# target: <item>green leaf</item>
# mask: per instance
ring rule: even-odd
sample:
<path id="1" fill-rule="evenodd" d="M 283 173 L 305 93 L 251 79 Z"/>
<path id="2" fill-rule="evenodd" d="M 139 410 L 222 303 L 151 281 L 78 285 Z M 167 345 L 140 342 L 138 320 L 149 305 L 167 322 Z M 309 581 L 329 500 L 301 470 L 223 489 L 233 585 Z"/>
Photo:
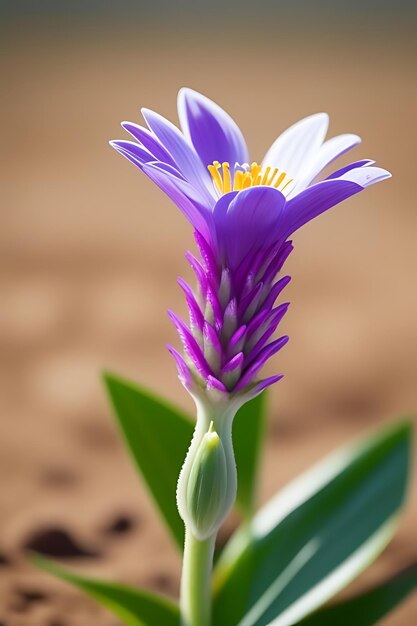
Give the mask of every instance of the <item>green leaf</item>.
<path id="1" fill-rule="evenodd" d="M 353 626 L 373 626 L 381 620 L 411 593 L 417 589 L 417 565 L 405 571 L 362 594 L 319 610 L 299 623 L 299 626 Z"/>
<path id="2" fill-rule="evenodd" d="M 180 621 L 178 607 L 168 600 L 150 593 L 120 584 L 83 577 L 39 556 L 34 556 L 33 562 L 36 566 L 67 582 L 72 584 L 85 592 L 109 610 L 121 620 L 125 626 L 179 626 Z"/>
<path id="3" fill-rule="evenodd" d="M 233 439 L 238 478 L 237 504 L 246 518 L 250 518 L 253 513 L 255 504 L 257 472 L 259 463 L 259 458 L 262 446 L 265 427 L 266 401 L 266 393 L 264 392 L 243 406 L 236 415 L 233 426 Z"/>
<path id="4" fill-rule="evenodd" d="M 350 446 L 335 454 L 287 487 L 257 514 L 248 530 L 247 524 L 234 535 L 221 556 L 215 571 L 215 591 L 214 622 L 231 626 L 290 626 L 322 605 L 344 587 L 374 560 L 391 538 L 396 526 L 398 514 L 403 503 L 409 470 L 411 427 L 409 423 L 402 423 L 383 429 L 364 441 Z"/>
<path id="5" fill-rule="evenodd" d="M 179 474 L 192 438 L 194 426 L 184 414 L 172 406 L 143 389 L 118 377 L 105 373 L 104 378 L 115 414 L 137 467 L 142 475 L 167 525 L 181 550 L 184 544 L 184 526 L 176 507 L 176 487 Z"/>

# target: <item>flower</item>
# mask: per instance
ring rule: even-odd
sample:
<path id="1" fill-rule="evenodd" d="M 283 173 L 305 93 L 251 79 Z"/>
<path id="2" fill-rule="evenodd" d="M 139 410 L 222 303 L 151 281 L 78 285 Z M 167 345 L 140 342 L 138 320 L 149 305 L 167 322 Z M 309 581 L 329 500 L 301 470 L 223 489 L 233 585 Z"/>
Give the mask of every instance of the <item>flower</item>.
<path id="1" fill-rule="evenodd" d="M 188 252 L 186 256 L 197 278 L 197 290 L 179 278 L 187 302 L 190 320 L 188 325 L 172 312 L 168 312 L 184 346 L 184 356 L 169 346 L 176 363 L 180 379 L 188 391 L 195 397 L 248 399 L 280 379 L 281 374 L 258 381 L 258 374 L 265 363 L 286 344 L 288 336 L 271 339 L 288 308 L 288 302 L 275 306 L 275 301 L 290 280 L 290 276 L 278 276 L 293 247 L 289 237 L 304 224 L 343 200 L 390 176 L 389 172 L 374 165 L 369 159 L 353 162 L 321 180 L 321 172 L 336 158 L 361 142 L 357 135 L 343 134 L 324 141 L 328 126 L 328 114 L 318 113 L 301 120 L 282 133 L 269 149 L 261 163 L 252 162 L 243 136 L 239 128 L 226 112 L 206 97 L 190 89 L 179 91 L 178 108 L 181 130 L 160 115 L 147 109 L 142 110 L 148 129 L 129 122 L 121 123 L 136 141 L 112 141 L 111 145 L 143 171 L 172 199 L 194 227 L 196 240 L 203 262 Z"/>

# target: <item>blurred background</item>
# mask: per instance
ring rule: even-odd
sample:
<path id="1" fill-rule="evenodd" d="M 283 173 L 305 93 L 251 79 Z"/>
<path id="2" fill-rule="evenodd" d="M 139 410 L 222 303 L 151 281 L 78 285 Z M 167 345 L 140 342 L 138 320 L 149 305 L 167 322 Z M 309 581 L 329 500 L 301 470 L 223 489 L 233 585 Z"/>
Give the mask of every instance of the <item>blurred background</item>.
<path id="1" fill-rule="evenodd" d="M 153 108 L 176 122 L 175 92 L 185 85 L 204 92 L 230 112 L 244 131 L 254 159 L 259 160 L 277 134 L 300 117 L 325 109 L 331 116 L 330 134 L 355 131 L 365 139 L 351 159 L 371 157 L 394 173 L 393 179 L 345 202 L 306 227 L 294 237 L 296 249 L 286 267 L 294 278 L 285 295 L 293 302 L 282 328 L 292 339 L 270 369 L 287 375 L 270 393 L 266 454 L 261 477 L 261 501 L 337 446 L 394 417 L 417 412 L 417 336 L 415 168 L 416 56 L 416 4 L 404 1 L 301 2 L 173 1 L 16 0 L 0 3 L 2 98 L 1 230 L 0 385 L 0 622 L 2 626 L 50 626 L 117 625 L 113 618 L 72 589 L 34 571 L 25 558 L 24 549 L 35 546 L 86 572 L 143 585 L 172 595 L 177 593 L 180 562 L 120 442 L 98 377 L 103 367 L 146 385 L 191 411 L 192 407 L 178 380 L 164 343 L 177 341 L 164 310 L 186 311 L 175 276 L 189 274 L 183 254 L 193 244 L 191 229 L 179 212 L 147 178 L 108 147 L 108 139 L 122 137 L 119 120 L 140 121 L 140 106 Z M 414 485 L 398 537 L 379 560 L 354 586 L 359 590 L 417 561 L 417 499 Z M 415 624 L 417 603 L 412 597 L 384 623 L 391 626 Z"/>

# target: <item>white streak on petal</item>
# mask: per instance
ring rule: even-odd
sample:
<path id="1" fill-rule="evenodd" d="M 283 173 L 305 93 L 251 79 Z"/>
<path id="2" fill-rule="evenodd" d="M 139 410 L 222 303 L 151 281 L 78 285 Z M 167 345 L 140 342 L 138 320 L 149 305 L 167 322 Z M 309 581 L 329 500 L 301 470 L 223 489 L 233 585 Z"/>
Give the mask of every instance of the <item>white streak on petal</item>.
<path id="1" fill-rule="evenodd" d="M 288 195 L 288 197 L 292 197 L 310 185 L 313 180 L 319 175 L 321 171 L 337 158 L 360 143 L 361 139 L 358 135 L 352 134 L 344 134 L 334 137 L 327 141 L 319 148 L 318 152 L 313 158 L 311 162 L 306 166 L 306 170 Z"/>
<path id="2" fill-rule="evenodd" d="M 317 113 L 299 121 L 282 133 L 272 145 L 268 151 L 263 161 L 263 166 L 268 166 L 277 167 L 281 170 L 285 171 L 291 177 L 297 179 L 303 176 L 305 168 L 317 154 L 324 140 L 328 127 L 329 119 L 327 113 Z"/>

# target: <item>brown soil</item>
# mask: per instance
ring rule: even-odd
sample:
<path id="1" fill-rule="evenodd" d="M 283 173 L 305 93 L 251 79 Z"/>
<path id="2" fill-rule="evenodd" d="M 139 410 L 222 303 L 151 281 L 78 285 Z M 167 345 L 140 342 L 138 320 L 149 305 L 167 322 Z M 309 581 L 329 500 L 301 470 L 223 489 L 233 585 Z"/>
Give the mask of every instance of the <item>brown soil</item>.
<path id="1" fill-rule="evenodd" d="M 373 156 L 395 173 L 393 179 L 344 204 L 298 233 L 288 269 L 294 279 L 286 294 L 293 303 L 284 325 L 292 340 L 273 366 L 287 375 L 271 394 L 269 430 L 261 482 L 261 501 L 336 446 L 393 417 L 416 410 L 417 303 L 415 277 L 417 263 L 415 195 L 415 148 L 410 136 L 417 103 L 412 61 L 413 51 L 405 33 L 394 43 L 376 32 L 355 42 L 326 36 L 318 43 L 306 37 L 246 41 L 258 54 L 246 55 L 242 71 L 252 82 L 230 80 L 224 58 L 234 59 L 234 42 L 202 36 L 198 42 L 171 34 L 163 48 L 153 44 L 163 36 L 151 30 L 145 39 L 131 30 L 102 32 L 91 30 L 48 33 L 15 31 L 3 42 L 2 68 L 7 89 L 0 106 L 4 120 L 2 182 L 4 196 L 0 236 L 2 259 L 0 273 L 4 295 L 0 309 L 1 364 L 0 547 L 0 625 L 5 626 L 116 626 L 118 621 L 72 588 L 36 571 L 28 562 L 25 548 L 39 548 L 82 572 L 141 585 L 176 596 L 181 563 L 118 437 L 97 375 L 104 367 L 143 383 L 191 410 L 163 344 L 176 340 L 164 309 L 185 310 L 175 277 L 188 271 L 182 254 L 192 243 L 190 227 L 154 186 L 106 146 L 107 138 L 121 136 L 117 120 L 137 118 L 139 105 L 150 106 L 173 118 L 175 91 L 184 83 L 210 94 L 233 113 L 246 132 L 254 154 L 260 156 L 276 133 L 300 116 L 325 108 L 332 114 L 331 134 L 354 130 L 366 138 L 355 156 Z M 414 488 L 396 540 L 354 588 L 361 588 L 417 561 L 417 500 Z M 417 600 L 411 598 L 386 621 L 387 626 L 411 626 L 417 616 Z"/>

